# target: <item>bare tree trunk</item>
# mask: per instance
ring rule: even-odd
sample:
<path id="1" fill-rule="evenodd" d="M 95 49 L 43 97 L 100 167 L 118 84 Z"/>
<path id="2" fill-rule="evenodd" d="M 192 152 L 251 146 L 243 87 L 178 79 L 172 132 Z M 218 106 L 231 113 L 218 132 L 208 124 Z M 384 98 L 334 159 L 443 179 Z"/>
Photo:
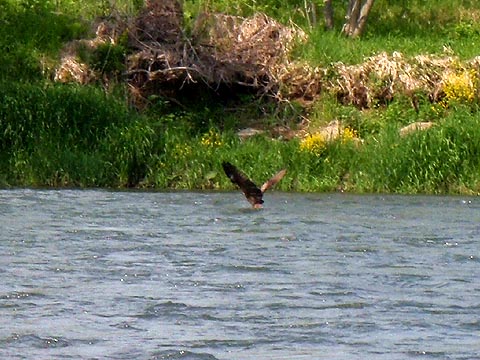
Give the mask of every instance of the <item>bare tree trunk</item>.
<path id="1" fill-rule="evenodd" d="M 324 0 L 324 12 L 325 28 L 328 30 L 332 30 L 334 26 L 332 0 Z"/>
<path id="2" fill-rule="evenodd" d="M 360 11 L 361 0 L 349 0 L 346 16 L 346 22 L 344 25 L 342 30 L 346 35 L 351 36 L 356 26 L 358 15 Z"/>
<path id="3" fill-rule="evenodd" d="M 317 22 L 316 5 L 314 1 L 310 1 L 304 0 L 304 6 L 306 18 L 309 24 L 310 29 L 311 28 L 316 26 Z"/>
<path id="4" fill-rule="evenodd" d="M 348 36 L 355 38 L 361 36 L 365 28 L 366 23 L 368 15 L 373 5 L 374 0 L 349 0 L 346 18 L 347 20 L 343 27 L 342 32 Z"/>

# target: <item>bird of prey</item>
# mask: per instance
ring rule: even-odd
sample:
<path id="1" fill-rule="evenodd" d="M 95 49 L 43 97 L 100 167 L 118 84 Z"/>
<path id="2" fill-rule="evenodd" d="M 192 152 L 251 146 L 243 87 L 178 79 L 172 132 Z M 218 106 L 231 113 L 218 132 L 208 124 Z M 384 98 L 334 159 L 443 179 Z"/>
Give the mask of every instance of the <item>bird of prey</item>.
<path id="1" fill-rule="evenodd" d="M 247 199 L 255 209 L 262 208 L 263 200 L 263 196 L 264 192 L 277 183 L 283 178 L 286 173 L 286 169 L 281 170 L 271 178 L 264 183 L 260 188 L 253 182 L 243 173 L 235 167 L 235 166 L 228 162 L 223 162 L 222 165 L 226 175 L 228 176 L 232 183 L 236 184 L 243 192 Z"/>

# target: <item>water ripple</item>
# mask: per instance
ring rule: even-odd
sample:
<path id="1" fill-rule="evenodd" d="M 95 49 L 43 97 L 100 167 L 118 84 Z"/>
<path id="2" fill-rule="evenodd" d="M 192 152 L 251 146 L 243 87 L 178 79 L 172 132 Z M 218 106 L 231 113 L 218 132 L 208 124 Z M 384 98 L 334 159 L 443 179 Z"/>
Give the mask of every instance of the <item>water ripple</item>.
<path id="1" fill-rule="evenodd" d="M 265 359 L 373 359 L 398 360 L 407 358 L 448 359 L 469 359 L 478 351 L 480 254 L 480 202 L 478 198 L 328 194 L 293 194 L 272 192 L 263 211 L 252 211 L 239 193 L 192 192 L 135 192 L 15 189 L 0 191 L 0 319 L 0 358 L 5 359 Z"/>

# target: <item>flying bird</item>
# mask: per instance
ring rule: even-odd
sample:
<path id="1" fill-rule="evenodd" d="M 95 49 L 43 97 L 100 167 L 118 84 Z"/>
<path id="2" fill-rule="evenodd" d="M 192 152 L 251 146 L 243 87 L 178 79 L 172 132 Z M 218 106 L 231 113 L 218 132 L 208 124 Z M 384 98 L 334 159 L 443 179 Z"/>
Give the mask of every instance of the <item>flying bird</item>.
<path id="1" fill-rule="evenodd" d="M 226 175 L 230 178 L 231 182 L 237 185 L 243 192 L 248 201 L 252 204 L 253 208 L 262 208 L 263 200 L 263 195 L 269 188 L 273 186 L 277 183 L 283 178 L 286 173 L 286 169 L 282 169 L 271 178 L 264 183 L 260 188 L 253 182 L 243 173 L 233 165 L 228 162 L 223 162 L 222 165 Z"/>

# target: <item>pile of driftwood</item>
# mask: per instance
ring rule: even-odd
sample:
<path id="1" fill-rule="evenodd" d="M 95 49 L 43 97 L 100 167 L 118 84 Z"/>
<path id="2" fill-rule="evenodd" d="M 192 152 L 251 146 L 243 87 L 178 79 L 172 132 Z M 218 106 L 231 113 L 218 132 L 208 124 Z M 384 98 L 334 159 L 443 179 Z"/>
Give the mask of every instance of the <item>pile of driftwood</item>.
<path id="1" fill-rule="evenodd" d="M 120 21 L 116 27 L 108 26 L 103 23 L 98 24 L 99 29 L 110 29 L 110 34 L 97 30 L 97 36 L 94 40 L 82 41 L 83 46 L 91 47 L 103 43 L 115 44 L 122 33 L 128 32 L 129 55 L 126 60 L 127 69 L 125 75 L 137 104 L 152 94 L 174 97 L 183 91 L 188 91 L 194 88 L 200 91 L 207 89 L 214 92 L 229 91 L 248 91 L 259 94 L 279 95 L 281 86 L 281 80 L 290 65 L 288 54 L 295 42 L 305 40 L 306 36 L 298 27 L 283 25 L 263 14 L 258 14 L 249 18 L 219 14 L 203 13 L 196 19 L 189 34 L 185 34 L 181 4 L 175 0 L 146 1 L 146 6 L 135 19 Z M 76 60 L 74 50 L 77 46 L 70 45 L 64 53 L 62 64 L 55 74 L 58 81 L 72 81 L 88 82 L 94 79 L 92 71 Z"/>
<path id="2" fill-rule="evenodd" d="M 193 91 L 201 92 L 206 90 L 218 93 L 250 92 L 261 96 L 267 94 L 277 99 L 298 99 L 308 102 L 317 98 L 323 90 L 333 93 L 343 102 L 366 108 L 379 103 L 386 103 L 399 93 L 411 95 L 418 91 L 429 94 L 433 102 L 439 99 L 445 75 L 458 70 L 460 61 L 452 56 L 439 57 L 423 56 L 408 59 L 399 53 L 376 55 L 357 65 L 331 64 L 324 67 L 314 67 L 291 59 L 288 54 L 294 45 L 307 40 L 305 33 L 295 25 L 285 26 L 263 14 L 257 14 L 249 18 L 220 14 L 204 13 L 198 16 L 187 35 L 185 30 L 183 10 L 178 0 L 146 0 L 145 8 L 133 19 L 126 19 L 118 16 L 99 22 L 96 26 L 96 37 L 91 40 L 82 40 L 68 45 L 63 53 L 62 62 L 55 75 L 56 80 L 86 83 L 104 78 L 79 60 L 76 51 L 80 49 L 94 49 L 101 44 L 118 44 L 119 38 L 127 36 L 129 48 L 124 76 L 131 89 L 133 102 L 140 106 L 153 94 L 179 99 L 184 94 Z M 461 65 L 465 68 L 478 68 L 480 61 L 475 59 Z"/>
<path id="3" fill-rule="evenodd" d="M 288 54 L 295 41 L 306 38 L 299 28 L 285 26 L 262 14 L 258 14 L 250 18 L 245 18 L 221 14 L 203 13 L 197 18 L 189 35 L 184 34 L 183 15 L 180 5 L 174 0 L 167 1 L 163 0 L 150 3 L 144 11 L 140 13 L 130 31 L 131 46 L 137 51 L 128 58 L 127 79 L 137 95 L 144 97 L 153 93 L 174 96 L 180 91 L 194 88 L 202 90 L 206 88 L 214 92 L 250 91 L 260 94 L 278 94 L 280 87 L 278 69 L 289 64 Z"/>

